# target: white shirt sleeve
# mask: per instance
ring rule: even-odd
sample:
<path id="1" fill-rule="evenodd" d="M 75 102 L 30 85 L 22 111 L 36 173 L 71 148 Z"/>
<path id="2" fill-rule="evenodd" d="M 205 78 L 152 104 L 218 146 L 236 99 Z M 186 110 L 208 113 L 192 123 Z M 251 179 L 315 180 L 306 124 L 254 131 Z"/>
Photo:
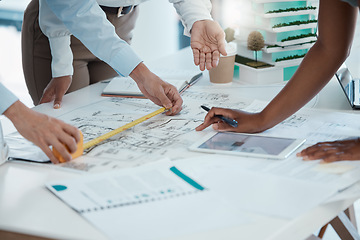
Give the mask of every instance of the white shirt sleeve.
<path id="1" fill-rule="evenodd" d="M 19 99 L 12 93 L 3 85 L 0 82 L 0 114 L 2 114 L 13 104 Z"/>
<path id="2" fill-rule="evenodd" d="M 52 76 L 53 78 L 62 76 L 73 75 L 73 56 L 72 51 L 70 47 L 70 39 L 71 33 L 62 22 L 56 16 L 49 8 L 45 0 L 39 0 L 39 24 L 41 29 L 44 34 L 48 37 L 52 56 L 51 69 L 52 67 Z"/>
<path id="3" fill-rule="evenodd" d="M 190 36 L 190 32 L 194 23 L 197 21 L 202 20 L 213 20 L 211 16 L 211 10 L 212 6 L 210 0 L 169 0 L 170 3 L 173 3 L 174 7 L 175 7 L 177 12 L 181 17 L 182 22 L 184 26 L 184 35 L 189 36 Z"/>
<path id="4" fill-rule="evenodd" d="M 5 163 L 8 158 L 9 150 L 9 148 L 4 139 L 1 123 L 0 121 L 0 165 L 4 163 Z"/>
<path id="5" fill-rule="evenodd" d="M 44 0 L 50 9 L 72 34 L 76 37 L 96 56 L 107 63 L 121 75 L 124 76 L 128 76 L 141 61 L 141 60 L 126 42 L 118 37 L 113 26 L 107 19 L 105 14 L 101 9 L 95 0 Z"/>

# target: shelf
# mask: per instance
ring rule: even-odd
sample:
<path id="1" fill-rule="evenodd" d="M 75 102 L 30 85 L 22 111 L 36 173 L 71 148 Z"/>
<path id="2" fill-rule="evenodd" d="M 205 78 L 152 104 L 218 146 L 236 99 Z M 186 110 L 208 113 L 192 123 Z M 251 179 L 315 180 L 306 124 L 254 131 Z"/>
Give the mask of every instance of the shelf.
<path id="1" fill-rule="evenodd" d="M 315 28 L 317 27 L 317 23 L 309 23 L 305 24 L 296 25 L 281 27 L 268 29 L 269 31 L 277 33 L 282 32 L 292 31 L 304 29 Z"/>
<path id="2" fill-rule="evenodd" d="M 277 45 L 283 47 L 289 46 L 302 44 L 312 42 L 310 41 L 315 41 L 318 39 L 314 36 L 310 36 L 312 37 L 301 38 L 299 39 L 290 40 L 282 42 L 266 42 L 266 44 L 271 45 Z"/>
<path id="3" fill-rule="evenodd" d="M 264 18 L 270 18 L 285 17 L 289 16 L 306 15 L 313 15 L 317 16 L 318 11 L 317 10 L 313 10 L 309 9 L 310 10 L 305 10 L 293 11 L 277 13 L 255 13 L 255 14 Z"/>
<path id="4" fill-rule="evenodd" d="M 289 26 L 276 28 L 272 28 L 262 26 L 254 25 L 255 24 L 250 25 L 250 24 L 245 26 L 244 24 L 238 23 L 238 26 L 242 28 L 258 30 L 263 30 L 267 32 L 273 33 L 277 33 L 284 32 L 300 30 L 304 29 L 308 29 L 313 28 L 313 29 L 317 28 L 317 23 L 310 23 L 298 25 Z"/>
<path id="5" fill-rule="evenodd" d="M 283 47 L 276 47 L 266 48 L 266 46 L 263 50 L 263 52 L 268 53 L 274 53 L 279 52 L 292 51 L 296 50 L 307 49 L 311 48 L 314 44 L 315 43 L 305 43 L 307 44 L 302 44 L 289 46 Z"/>
<path id="6" fill-rule="evenodd" d="M 287 67 L 296 66 L 300 65 L 301 61 L 302 63 L 303 58 L 298 58 L 296 59 L 285 60 L 278 62 L 274 62 L 275 67 L 284 67 L 282 68 Z"/>

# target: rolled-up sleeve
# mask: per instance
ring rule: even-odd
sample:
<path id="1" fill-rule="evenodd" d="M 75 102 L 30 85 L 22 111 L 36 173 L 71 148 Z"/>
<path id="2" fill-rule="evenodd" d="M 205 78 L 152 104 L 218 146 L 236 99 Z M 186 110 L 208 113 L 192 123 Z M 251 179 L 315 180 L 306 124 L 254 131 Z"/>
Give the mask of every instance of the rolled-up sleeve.
<path id="1" fill-rule="evenodd" d="M 4 86 L 0 82 L 0 114 L 2 114 L 13 104 L 19 99 Z"/>
<path id="2" fill-rule="evenodd" d="M 212 6 L 210 0 L 169 0 L 169 2 L 173 4 L 177 12 L 180 16 L 182 22 L 184 26 L 184 35 L 189 36 L 190 36 L 190 32 L 194 23 L 197 21 L 202 20 L 212 20 L 211 14 L 211 10 Z"/>
<path id="3" fill-rule="evenodd" d="M 62 22 L 61 20 L 57 18 L 55 14 L 52 12 L 47 4 L 44 0 L 39 0 L 39 24 L 41 29 L 44 34 L 48 37 L 51 50 L 52 58 L 51 69 L 52 67 L 52 76 L 53 78 L 62 76 L 73 75 L 73 56 L 72 51 L 70 47 L 70 39 L 71 33 Z"/>
<path id="4" fill-rule="evenodd" d="M 107 63 L 122 76 L 128 76 L 138 64 L 142 61 L 126 42 L 118 37 L 112 24 L 106 19 L 106 15 L 101 9 L 95 0 L 44 0 L 48 6 L 58 19 L 60 19 L 69 31 L 76 37 L 97 57 Z"/>

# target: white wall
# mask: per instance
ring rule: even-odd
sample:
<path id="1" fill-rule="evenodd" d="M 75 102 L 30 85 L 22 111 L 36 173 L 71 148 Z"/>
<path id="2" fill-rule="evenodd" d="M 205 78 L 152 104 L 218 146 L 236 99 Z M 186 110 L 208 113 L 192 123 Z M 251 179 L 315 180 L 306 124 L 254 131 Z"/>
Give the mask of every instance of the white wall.
<path id="1" fill-rule="evenodd" d="M 347 60 L 346 59 L 346 63 L 350 70 L 354 78 L 360 78 L 360 16 L 358 16 L 358 19 L 355 34 L 353 43 L 350 54 Z"/>
<path id="2" fill-rule="evenodd" d="M 175 9 L 172 4 L 165 0 L 150 0 L 138 6 L 140 10 L 139 18 L 135 27 L 132 45 L 137 54 L 146 62 L 174 53 L 178 48 L 178 37 L 177 22 L 178 18 Z"/>

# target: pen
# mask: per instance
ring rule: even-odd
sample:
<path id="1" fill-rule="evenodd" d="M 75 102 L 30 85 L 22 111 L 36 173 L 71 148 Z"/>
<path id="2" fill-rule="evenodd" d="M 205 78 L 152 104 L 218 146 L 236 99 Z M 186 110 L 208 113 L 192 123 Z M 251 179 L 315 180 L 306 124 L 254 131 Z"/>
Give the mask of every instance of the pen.
<path id="1" fill-rule="evenodd" d="M 237 127 L 238 126 L 238 122 L 236 120 L 225 117 L 221 115 L 215 115 L 213 116 L 219 118 L 223 121 L 233 127 Z M 206 112 L 207 110 L 207 112 L 211 110 L 207 107 L 203 105 L 201 105 L 201 109 L 202 107 Z"/>
<path id="2" fill-rule="evenodd" d="M 199 80 L 203 74 L 204 73 L 201 73 L 197 74 L 190 79 L 192 80 L 188 81 L 190 82 L 186 81 L 186 85 L 179 91 L 180 95 L 182 93 L 188 88 L 193 85 L 198 81 L 199 81 Z"/>
<path id="3" fill-rule="evenodd" d="M 202 72 L 198 74 L 191 78 L 190 82 L 189 83 L 190 86 L 194 85 L 201 77 L 203 74 Z"/>

